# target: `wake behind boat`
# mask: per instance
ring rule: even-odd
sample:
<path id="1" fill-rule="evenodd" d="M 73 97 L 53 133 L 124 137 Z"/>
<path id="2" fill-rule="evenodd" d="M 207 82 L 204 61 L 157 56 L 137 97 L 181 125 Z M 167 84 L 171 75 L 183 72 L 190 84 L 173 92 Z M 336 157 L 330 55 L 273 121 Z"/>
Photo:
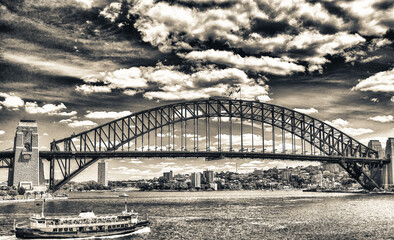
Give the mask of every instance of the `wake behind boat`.
<path id="1" fill-rule="evenodd" d="M 49 239 L 64 238 L 74 238 L 97 237 L 105 237 L 117 235 L 122 235 L 132 233 L 141 229 L 147 226 L 150 224 L 148 220 L 140 220 L 136 212 L 127 210 L 127 204 L 125 204 L 125 210 L 121 214 L 113 215 L 95 215 L 92 211 L 82 212 L 77 216 L 73 217 L 68 216 L 50 217 L 45 217 L 42 210 L 42 215 L 35 215 L 30 218 L 28 224 L 20 223 L 15 226 L 15 234 L 17 238 L 45 238 Z"/>

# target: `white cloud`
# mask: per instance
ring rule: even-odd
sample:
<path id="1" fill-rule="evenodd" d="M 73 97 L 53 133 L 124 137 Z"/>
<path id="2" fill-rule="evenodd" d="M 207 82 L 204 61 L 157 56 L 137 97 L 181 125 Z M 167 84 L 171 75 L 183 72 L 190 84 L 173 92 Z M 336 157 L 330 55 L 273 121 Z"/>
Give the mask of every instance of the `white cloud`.
<path id="1" fill-rule="evenodd" d="M 213 96 L 228 96 L 232 90 L 241 88 L 243 93 L 248 93 L 243 95 L 243 99 L 257 99 L 261 101 L 267 101 L 271 100 L 268 94 L 269 87 L 264 83 L 264 79 L 250 79 L 245 72 L 236 68 L 219 69 L 211 68 L 201 68 L 189 74 L 183 72 L 177 66 L 165 66 L 160 63 L 153 67 L 143 67 L 118 70 L 112 73 L 102 73 L 101 78 L 96 78 L 92 76 L 88 76 L 82 79 L 87 83 L 98 83 L 107 84 L 104 91 L 115 89 L 125 89 L 124 94 L 133 95 L 140 92 L 144 92 L 143 96 L 148 99 L 173 100 L 207 98 Z M 92 93 L 97 86 L 86 85 L 77 86 L 77 90 L 87 93 Z M 114 76 L 119 77 L 116 81 Z"/>
<path id="2" fill-rule="evenodd" d="M 223 64 L 238 68 L 244 70 L 250 70 L 256 72 L 264 72 L 276 75 L 288 75 L 294 72 L 301 72 L 305 71 L 304 66 L 298 65 L 280 58 L 274 58 L 266 56 L 263 56 L 259 58 L 253 57 L 242 57 L 239 55 L 232 52 L 226 51 L 222 51 L 210 49 L 205 51 L 193 51 L 187 54 L 178 54 L 181 56 L 189 60 L 202 60 L 209 61 L 214 63 Z"/>
<path id="3" fill-rule="evenodd" d="M 81 3 L 84 7 L 88 8 L 91 8 L 93 3 L 94 3 L 94 0 L 76 0 L 76 2 Z"/>
<path id="4" fill-rule="evenodd" d="M 58 122 L 60 123 L 70 123 L 74 120 L 70 119 L 63 119 Z"/>
<path id="5" fill-rule="evenodd" d="M 107 93 L 111 92 L 111 88 L 107 86 L 97 86 L 89 85 L 83 84 L 85 85 L 76 86 L 76 91 L 82 92 L 86 94 L 97 93 Z"/>
<path id="6" fill-rule="evenodd" d="M 360 128 L 355 128 L 349 127 L 349 122 L 340 118 L 338 119 L 336 119 L 331 122 L 329 121 L 325 121 L 327 124 L 337 128 L 345 133 L 350 135 L 351 136 L 357 136 L 369 133 L 373 133 L 374 132 L 372 129 Z"/>
<path id="7" fill-rule="evenodd" d="M 175 165 L 175 163 L 173 162 L 160 162 L 158 165 L 166 166 L 171 165 Z"/>
<path id="8" fill-rule="evenodd" d="M 95 119 L 115 119 L 119 118 L 132 114 L 132 112 L 128 111 L 114 112 L 98 111 L 94 112 L 90 111 L 87 111 L 87 113 L 85 116 L 86 118 Z"/>
<path id="9" fill-rule="evenodd" d="M 359 28 L 359 32 L 366 35 L 383 35 L 389 28 L 390 24 L 394 18 L 394 11 L 392 7 L 388 9 L 379 9 L 373 6 L 383 1 L 377 0 L 360 0 L 358 1 L 344 1 L 338 2 L 338 6 L 347 11 L 349 15 L 356 17 Z"/>
<path id="10" fill-rule="evenodd" d="M 25 111 L 31 114 L 46 114 L 56 116 L 73 116 L 77 114 L 77 112 L 76 111 L 68 112 L 60 112 L 60 110 L 67 109 L 67 108 L 63 103 L 57 104 L 59 105 L 53 104 L 46 104 L 41 107 L 40 108 L 36 102 L 26 102 L 25 107 Z"/>
<path id="11" fill-rule="evenodd" d="M 109 87 L 113 89 L 118 88 L 122 89 L 127 88 L 142 88 L 147 87 L 147 83 L 145 79 L 142 77 L 140 68 L 135 67 L 131 67 L 133 68 L 125 69 L 120 69 L 113 72 L 108 72 L 103 81 L 104 83 L 109 84 Z"/>
<path id="12" fill-rule="evenodd" d="M 354 23 L 350 21 L 345 21 L 340 17 L 330 13 L 319 3 L 313 4 L 306 1 L 269 1 L 269 3 L 258 3 L 252 0 L 235 1 L 229 8 L 214 8 L 204 9 L 192 8 L 163 2 L 157 3 L 151 0 L 135 2 L 131 7 L 130 13 L 138 17 L 134 25 L 141 33 L 143 41 L 148 42 L 157 47 L 164 52 L 181 49 L 186 50 L 193 50 L 189 43 L 192 39 L 204 42 L 213 39 L 224 42 L 234 48 L 241 48 L 248 53 L 272 52 L 285 57 L 309 61 L 309 71 L 321 70 L 321 65 L 328 61 L 323 57 L 328 54 L 335 54 L 366 40 L 359 35 L 347 33 L 349 29 L 353 30 Z M 304 70 L 302 66 L 293 64 L 282 58 L 272 58 L 266 57 L 258 58 L 248 57 L 242 58 L 234 54 L 230 54 L 228 59 L 223 58 L 226 52 L 215 51 L 223 56 L 213 56 L 213 50 L 202 52 L 192 51 L 188 58 L 205 59 L 215 62 L 232 65 L 244 69 L 255 69 L 281 75 Z M 299 34 L 278 33 L 271 36 L 265 36 L 254 31 L 254 26 L 257 20 L 274 24 L 279 22 L 287 24 L 289 28 L 299 29 Z M 323 34 L 318 31 L 320 26 L 329 26 L 340 31 L 333 34 Z M 288 53 L 308 49 L 310 56 L 303 56 L 299 54 L 290 54 Z M 263 8 L 258 4 L 269 5 L 269 8 Z M 272 70 L 264 66 L 273 66 Z M 306 28 L 304 23 L 309 24 Z M 315 23 L 311 27 L 310 23 Z"/>
<path id="13" fill-rule="evenodd" d="M 376 121 L 379 122 L 384 123 L 394 121 L 394 117 L 391 115 L 380 115 L 382 116 L 377 116 L 368 118 L 368 120 Z"/>
<path id="14" fill-rule="evenodd" d="M 72 128 L 85 127 L 93 127 L 97 125 L 98 124 L 89 120 L 81 120 L 83 121 L 75 120 L 68 119 L 66 120 L 61 120 L 60 123 L 67 123 L 68 126 Z"/>
<path id="15" fill-rule="evenodd" d="M 262 164 L 265 162 L 258 160 L 254 160 L 249 163 L 253 164 Z"/>
<path id="16" fill-rule="evenodd" d="M 331 122 L 329 121 L 325 121 L 325 123 L 327 123 L 329 125 L 336 127 L 343 127 L 348 125 L 349 123 L 349 122 L 340 118 L 336 119 Z"/>
<path id="17" fill-rule="evenodd" d="M 5 133 L 5 131 L 4 130 L 0 130 L 0 135 L 4 135 Z"/>
<path id="18" fill-rule="evenodd" d="M 24 106 L 24 101 L 19 97 L 11 93 L 11 94 L 4 93 L 0 92 L 0 97 L 6 98 L 2 101 L 0 101 L 0 104 L 6 108 L 12 110 L 20 110 L 18 109 Z"/>
<path id="19" fill-rule="evenodd" d="M 293 110 L 306 114 L 309 114 L 318 113 L 318 110 L 314 108 L 303 109 L 301 108 L 294 108 Z"/>
<path id="20" fill-rule="evenodd" d="M 134 90 L 129 89 L 122 92 L 127 95 L 132 96 L 136 95 L 136 94 L 140 92 L 136 90 Z"/>
<path id="21" fill-rule="evenodd" d="M 371 76 L 366 79 L 360 81 L 356 86 L 351 89 L 354 90 L 367 91 L 380 92 L 394 92 L 394 67 L 393 69 L 377 73 Z"/>
<path id="22" fill-rule="evenodd" d="M 372 129 L 358 128 L 342 128 L 342 132 L 343 131 L 348 134 L 352 136 L 357 136 L 369 133 L 373 133 L 374 131 Z"/>
<path id="23" fill-rule="evenodd" d="M 127 163 L 136 164 L 140 164 L 144 163 L 140 160 L 136 159 L 133 159 L 131 160 Z"/>
<path id="24" fill-rule="evenodd" d="M 112 22 L 115 22 L 119 15 L 119 11 L 121 10 L 121 3 L 116 2 L 112 2 L 111 4 L 107 6 L 101 11 L 100 10 L 100 15 L 108 19 Z M 85 0 L 78 0 L 81 1 L 87 1 Z M 94 1 L 92 0 L 87 0 L 90 1 Z"/>
<path id="25" fill-rule="evenodd" d="M 73 59 L 73 65 L 68 62 L 64 61 L 64 58 L 59 60 L 49 60 L 48 58 L 40 57 L 32 55 L 24 54 L 17 54 L 14 52 L 4 52 L 2 57 L 8 61 L 19 64 L 22 64 L 52 74 L 60 76 L 66 76 L 75 77 L 79 78 L 96 72 L 95 68 L 99 68 L 90 62 L 88 67 L 86 64 L 86 60 L 83 64 L 80 63 L 81 59 L 76 59 L 78 58 Z"/>
<path id="26" fill-rule="evenodd" d="M 151 79 L 157 82 L 161 91 L 152 91 L 146 92 L 143 96 L 149 99 L 177 100 L 188 99 L 207 98 L 213 96 L 227 96 L 232 91 L 234 87 L 241 88 L 243 92 L 249 93 L 242 98 L 247 99 L 258 99 L 262 101 L 267 101 L 271 99 L 268 96 L 268 86 L 264 85 L 264 83 L 257 84 L 253 79 L 248 78 L 244 72 L 236 68 L 224 69 L 207 69 L 198 71 L 190 75 L 182 73 L 172 68 L 164 67 L 164 70 L 157 70 L 150 75 Z"/>
<path id="27" fill-rule="evenodd" d="M 244 147 L 251 147 L 252 143 L 252 137 L 253 139 L 253 143 L 256 148 L 261 147 L 262 143 L 261 135 L 256 134 L 246 133 L 247 134 L 243 134 L 242 142 L 243 142 Z M 241 143 L 241 135 L 237 135 L 233 134 L 231 139 L 233 147 L 240 147 Z M 221 143 L 222 147 L 229 147 L 230 137 L 230 135 L 226 134 L 221 134 Z M 272 146 L 272 140 L 268 140 L 264 139 L 264 145 L 267 146 Z M 218 139 L 219 134 L 218 136 L 217 134 L 214 139 Z M 217 145 L 217 143 L 212 143 L 212 145 Z M 247 149 L 250 151 L 253 149 Z"/>
<path id="28" fill-rule="evenodd" d="M 346 15 L 357 17 L 345 18 L 329 12 L 325 4 L 321 2 L 304 0 L 290 1 L 277 0 L 265 1 L 245 0 L 233 1 L 226 7 L 201 8 L 197 7 L 187 7 L 187 4 L 179 4 L 160 1 L 146 0 L 129 2 L 129 13 L 135 22 L 133 26 L 140 32 L 143 41 L 157 47 L 163 52 L 167 52 L 183 50 L 196 52 L 198 44 L 189 44 L 194 41 L 202 45 L 209 41 L 223 42 L 231 48 L 238 48 L 249 54 L 272 53 L 280 58 L 256 58 L 256 62 L 249 64 L 247 60 L 253 59 L 246 57 L 239 61 L 240 68 L 257 69 L 261 71 L 269 71 L 283 75 L 287 72 L 303 71 L 303 67 L 298 65 L 293 71 L 288 69 L 294 67 L 291 62 L 285 59 L 291 59 L 307 61 L 309 71 L 322 71 L 322 64 L 329 61 L 323 56 L 344 53 L 344 50 L 365 41 L 359 34 L 349 32 L 360 32 L 364 35 L 381 35 L 390 28 L 390 24 L 393 20 L 393 11 L 377 9 L 374 5 L 379 0 L 369 1 L 346 1 L 329 3 L 343 9 Z M 112 22 L 120 19 L 122 8 L 120 3 L 115 2 L 108 5 L 100 14 Z M 221 0 L 217 1 L 199 0 L 193 4 L 228 2 Z M 219 58 L 221 59 L 213 59 L 235 66 L 236 62 Z M 376 46 L 383 46 L 388 43 L 382 39 L 376 42 Z M 271 70 L 263 66 L 272 65 L 278 65 Z M 276 24 L 283 25 L 283 30 L 281 27 L 275 28 Z M 270 33 L 270 29 L 279 30 Z M 262 27 L 257 23 L 263 22 Z"/>

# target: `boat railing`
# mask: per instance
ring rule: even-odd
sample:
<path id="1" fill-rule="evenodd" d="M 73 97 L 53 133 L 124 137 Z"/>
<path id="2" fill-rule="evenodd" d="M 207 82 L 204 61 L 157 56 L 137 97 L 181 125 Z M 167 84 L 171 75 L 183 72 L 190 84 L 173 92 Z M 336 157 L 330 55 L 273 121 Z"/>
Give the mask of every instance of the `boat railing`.
<path id="1" fill-rule="evenodd" d="M 59 225 L 63 226 L 68 225 L 66 226 L 72 225 L 76 225 L 97 224 L 104 224 L 109 223 L 107 224 L 114 223 L 122 223 L 130 221 L 133 218 L 127 219 L 123 219 L 116 217 L 112 217 L 110 218 L 102 218 L 82 219 L 70 219 L 58 221 L 53 221 L 47 220 L 48 227 L 49 226 L 59 226 Z"/>

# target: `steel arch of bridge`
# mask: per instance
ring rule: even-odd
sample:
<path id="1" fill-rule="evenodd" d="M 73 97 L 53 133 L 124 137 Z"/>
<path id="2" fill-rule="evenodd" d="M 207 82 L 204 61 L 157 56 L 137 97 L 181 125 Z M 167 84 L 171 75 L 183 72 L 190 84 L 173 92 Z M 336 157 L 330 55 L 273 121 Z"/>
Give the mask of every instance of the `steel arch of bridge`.
<path id="1" fill-rule="evenodd" d="M 46 155 L 51 162 L 50 177 L 50 189 L 55 190 L 99 159 L 105 157 L 127 156 L 140 157 L 205 157 L 209 159 L 224 157 L 265 158 L 291 159 L 325 161 L 324 156 L 336 161 L 354 178 L 365 188 L 372 188 L 378 186 L 366 171 L 371 168 L 371 164 L 381 164 L 377 151 L 371 149 L 339 130 L 319 120 L 305 114 L 280 106 L 254 101 L 228 99 L 210 98 L 211 99 L 182 102 L 153 108 L 135 113 L 94 128 L 51 143 L 51 152 Z M 252 138 L 250 150 L 245 147 L 245 125 L 251 126 Z M 279 129 L 281 134 L 282 153 L 277 153 L 275 145 L 276 137 L 274 129 Z M 64 179 L 55 185 L 54 180 L 54 172 L 55 162 L 59 166 Z M 265 135 L 267 125 L 271 130 L 271 140 L 272 150 L 270 154 L 266 152 L 267 141 Z M 239 124 L 240 144 L 233 143 L 234 133 L 233 124 Z M 229 125 L 229 138 L 226 145 L 221 138 L 223 132 L 222 125 Z M 253 139 L 256 126 L 260 127 L 261 144 Z M 291 135 L 291 149 L 286 150 L 286 132 Z M 217 145 L 212 146 L 212 131 L 217 131 Z M 310 148 L 310 153 L 318 153 L 318 156 L 312 155 L 306 155 L 306 142 Z M 297 138 L 301 146 L 301 154 L 297 154 Z M 77 164 L 77 170 L 71 170 L 71 160 Z M 202 146 L 199 133 L 205 133 Z M 239 146 L 238 152 L 234 151 L 234 145 Z M 215 125 L 217 129 L 211 127 Z"/>

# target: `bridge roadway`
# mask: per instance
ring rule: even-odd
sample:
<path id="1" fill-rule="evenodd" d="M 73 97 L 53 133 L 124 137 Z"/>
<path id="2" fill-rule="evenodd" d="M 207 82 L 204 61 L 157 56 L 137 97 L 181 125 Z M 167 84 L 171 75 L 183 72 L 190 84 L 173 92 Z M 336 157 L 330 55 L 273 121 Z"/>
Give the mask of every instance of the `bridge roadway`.
<path id="1" fill-rule="evenodd" d="M 49 151 L 40 151 L 39 154 L 41 158 L 47 159 L 58 158 L 56 159 L 75 158 L 133 158 L 204 158 L 207 160 L 219 160 L 225 158 L 234 158 L 267 159 L 295 160 L 300 161 L 316 161 L 334 163 L 382 164 L 389 163 L 391 160 L 385 159 L 354 157 L 348 157 L 336 155 L 329 156 L 317 155 L 306 155 L 296 154 L 274 153 L 252 152 L 221 151 L 223 152 L 212 151 L 210 152 L 204 151 L 199 152 L 187 151 L 120 151 L 98 152 L 75 152 L 55 151 L 57 152 Z M 14 157 L 14 151 L 0 151 L 0 159 L 9 159 Z M 6 162 L 0 165 L 0 168 L 6 168 L 8 164 Z"/>

